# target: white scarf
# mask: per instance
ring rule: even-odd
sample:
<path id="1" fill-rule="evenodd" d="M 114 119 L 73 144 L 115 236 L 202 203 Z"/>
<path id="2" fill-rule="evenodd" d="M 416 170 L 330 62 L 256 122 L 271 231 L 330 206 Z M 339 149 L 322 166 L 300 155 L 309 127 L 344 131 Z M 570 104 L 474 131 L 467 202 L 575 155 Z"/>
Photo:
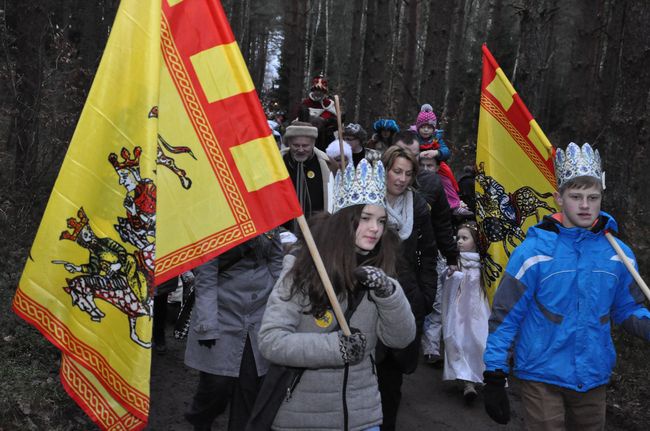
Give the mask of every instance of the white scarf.
<path id="1" fill-rule="evenodd" d="M 413 227 L 413 193 L 410 189 L 397 198 L 393 204 L 392 204 L 387 201 L 388 225 L 392 227 L 397 231 L 399 236 L 402 241 L 407 239 L 411 235 Z"/>
<path id="2" fill-rule="evenodd" d="M 480 269 L 481 265 L 480 256 L 478 252 L 460 252 L 460 261 L 461 267 L 465 269 L 476 268 Z"/>

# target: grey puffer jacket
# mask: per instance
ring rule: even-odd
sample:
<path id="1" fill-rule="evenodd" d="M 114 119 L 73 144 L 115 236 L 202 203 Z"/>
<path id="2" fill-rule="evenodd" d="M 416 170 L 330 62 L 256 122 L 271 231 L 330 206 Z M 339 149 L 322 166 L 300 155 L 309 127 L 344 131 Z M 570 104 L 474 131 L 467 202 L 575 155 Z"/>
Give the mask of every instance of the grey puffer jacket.
<path id="1" fill-rule="evenodd" d="M 347 430 L 364 430 L 382 423 L 381 402 L 372 354 L 379 338 L 385 345 L 397 348 L 404 348 L 415 338 L 415 321 L 408 302 L 398 282 L 391 279 L 396 287 L 395 292 L 387 298 L 376 297 L 373 292 L 364 295 L 348 325 L 358 329 L 367 336 L 367 344 L 363 360 L 358 364 L 349 366 L 347 373 L 339 345 L 339 337 L 333 313 L 329 310 L 324 318 L 316 319 L 309 312 L 308 298 L 301 295 L 289 296 L 292 280 L 287 275 L 296 258 L 289 255 L 284 258 L 283 271 L 269 298 L 259 334 L 259 349 L 270 362 L 282 365 L 307 368 L 289 399 L 283 402 L 273 424 L 272 430 L 344 430 L 347 419 Z M 342 301 L 343 310 L 347 309 L 347 301 Z"/>

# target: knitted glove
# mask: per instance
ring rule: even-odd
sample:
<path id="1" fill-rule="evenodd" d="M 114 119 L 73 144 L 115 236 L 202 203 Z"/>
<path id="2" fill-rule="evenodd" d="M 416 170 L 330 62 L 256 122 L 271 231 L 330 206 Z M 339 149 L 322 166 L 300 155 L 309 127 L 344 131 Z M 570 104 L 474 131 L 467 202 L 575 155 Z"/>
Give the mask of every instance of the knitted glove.
<path id="1" fill-rule="evenodd" d="M 395 287 L 382 269 L 370 266 L 362 266 L 355 269 L 354 273 L 361 287 L 368 290 L 374 290 L 376 297 L 385 298 L 391 295 L 394 291 Z"/>
<path id="2" fill-rule="evenodd" d="M 485 409 L 488 415 L 496 422 L 500 424 L 507 424 L 510 419 L 510 407 L 507 393 L 505 386 L 507 375 L 501 370 L 484 371 L 484 395 Z"/>
<path id="3" fill-rule="evenodd" d="M 214 339 L 209 339 L 205 340 L 198 340 L 198 344 L 207 348 L 210 349 L 216 344 L 216 340 Z"/>
<path id="4" fill-rule="evenodd" d="M 364 356 L 367 342 L 365 335 L 355 328 L 351 328 L 351 335 L 347 336 L 340 331 L 338 332 L 339 338 L 339 346 L 344 363 L 348 363 L 354 365 L 360 362 Z"/>

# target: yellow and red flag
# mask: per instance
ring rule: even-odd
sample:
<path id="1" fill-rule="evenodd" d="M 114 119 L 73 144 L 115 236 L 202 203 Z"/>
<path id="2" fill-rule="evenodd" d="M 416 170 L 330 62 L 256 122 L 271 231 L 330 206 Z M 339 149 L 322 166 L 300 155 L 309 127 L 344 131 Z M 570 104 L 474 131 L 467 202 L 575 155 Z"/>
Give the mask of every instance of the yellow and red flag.
<path id="1" fill-rule="evenodd" d="M 169 169 L 159 169 L 159 226 L 175 226 L 157 234 L 156 282 L 161 282 L 203 262 L 233 246 L 302 214 L 293 186 L 269 128 L 255 89 L 220 2 L 205 0 L 163 0 L 161 39 L 163 62 L 160 78 L 160 140 L 175 146 L 189 146 L 196 156 L 196 161 L 185 156 L 183 169 L 192 169 L 191 186 L 179 192 L 179 178 Z"/>
<path id="2" fill-rule="evenodd" d="M 135 430 L 145 428 L 148 419 L 151 352 L 151 323 L 154 285 L 188 270 L 228 249 L 301 214 L 301 208 L 220 2 L 205 0 L 122 0 L 105 51 L 32 247 L 13 302 L 13 309 L 62 351 L 61 381 L 70 395 L 103 430 Z"/>
<path id="3" fill-rule="evenodd" d="M 477 216 L 482 249 L 489 254 L 482 266 L 490 303 L 512 250 L 523 241 L 528 228 L 540 220 L 542 216 L 555 211 L 552 193 L 556 188 L 553 160 L 554 149 L 499 66 L 487 47 L 483 45 L 483 65 L 476 162 L 477 173 L 476 180 Z"/>

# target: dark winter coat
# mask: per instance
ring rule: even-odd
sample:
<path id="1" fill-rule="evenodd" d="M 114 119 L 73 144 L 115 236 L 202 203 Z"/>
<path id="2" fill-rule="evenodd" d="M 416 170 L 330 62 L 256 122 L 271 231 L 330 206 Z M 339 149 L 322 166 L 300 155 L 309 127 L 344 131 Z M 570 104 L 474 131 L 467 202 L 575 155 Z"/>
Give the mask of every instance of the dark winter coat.
<path id="1" fill-rule="evenodd" d="M 391 349 L 379 342 L 376 351 L 376 358 L 378 363 L 383 362 L 388 356 L 392 356 L 399 367 L 400 372 L 408 374 L 414 372 L 418 364 L 420 339 L 425 316 L 431 312 L 435 298 L 437 287 L 437 251 L 434 234 L 431 224 L 431 217 L 428 203 L 417 191 L 413 191 L 413 228 L 410 236 L 401 242 L 398 254 L 402 258 L 398 261 L 397 272 L 397 277 L 408 300 L 416 322 L 416 339 L 406 347 L 401 349 Z"/>
<path id="2" fill-rule="evenodd" d="M 472 174 L 465 174 L 458 179 L 459 192 L 459 196 L 462 201 L 466 204 L 471 211 L 475 212 L 476 207 L 475 186 L 475 176 Z"/>
<path id="3" fill-rule="evenodd" d="M 414 315 L 419 328 L 421 328 L 425 316 L 431 312 L 435 298 L 437 286 L 437 272 L 436 268 L 437 250 L 434 233 L 431 223 L 431 218 L 429 206 L 425 199 L 415 190 L 413 196 L 413 228 L 410 236 L 401 242 L 399 254 L 402 258 L 397 269 L 397 275 L 411 306 Z"/>
<path id="4" fill-rule="evenodd" d="M 196 269 L 195 288 L 196 299 L 191 318 L 191 326 L 188 336 L 185 355 L 185 364 L 192 368 L 215 375 L 238 377 L 246 338 L 250 338 L 259 377 L 265 375 L 269 365 L 258 350 L 258 333 L 268 297 L 281 271 L 282 261 L 282 248 L 276 230 L 268 234 L 264 234 L 226 252 Z M 216 340 L 216 344 L 210 348 L 199 344 L 198 340 Z"/>
<path id="5" fill-rule="evenodd" d="M 452 224 L 452 216 L 448 201 L 445 192 L 438 176 L 430 172 L 420 171 L 417 176 L 418 190 L 430 206 L 431 222 L 437 246 L 439 250 L 445 258 L 447 265 L 457 265 L 458 261 L 459 251 L 454 236 L 455 233 Z"/>

